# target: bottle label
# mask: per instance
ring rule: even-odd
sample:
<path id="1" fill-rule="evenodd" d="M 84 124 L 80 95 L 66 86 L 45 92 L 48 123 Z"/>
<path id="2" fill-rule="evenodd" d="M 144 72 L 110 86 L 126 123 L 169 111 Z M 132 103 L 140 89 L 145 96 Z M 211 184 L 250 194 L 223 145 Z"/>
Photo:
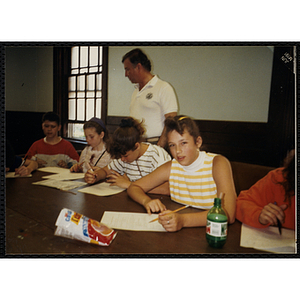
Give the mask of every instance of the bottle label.
<path id="1" fill-rule="evenodd" d="M 227 235 L 227 222 L 213 222 L 209 220 L 207 220 L 206 231 L 206 233 L 212 236 L 217 237 L 226 237 Z"/>

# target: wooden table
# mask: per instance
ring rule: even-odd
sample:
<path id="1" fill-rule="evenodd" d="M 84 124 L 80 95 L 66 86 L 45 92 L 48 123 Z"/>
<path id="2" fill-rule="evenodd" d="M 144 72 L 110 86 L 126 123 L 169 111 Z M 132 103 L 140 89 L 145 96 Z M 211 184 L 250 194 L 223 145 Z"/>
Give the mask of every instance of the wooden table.
<path id="1" fill-rule="evenodd" d="M 225 246 L 221 249 L 215 249 L 209 246 L 206 241 L 205 228 L 184 228 L 176 233 L 154 232 L 143 232 L 119 230 L 116 237 L 109 247 L 99 246 L 54 235 L 56 220 L 62 208 L 68 208 L 93 219 L 100 221 L 105 211 L 137 212 L 145 212 L 144 208 L 132 200 L 125 191 L 114 196 L 101 197 L 76 191 L 76 195 L 52 188 L 31 184 L 42 179 L 42 176 L 51 174 L 36 170 L 32 177 L 24 178 L 6 179 L 6 257 L 15 257 L 53 256 L 57 257 L 72 255 L 72 257 L 96 256 L 103 257 L 194 257 L 208 257 L 224 255 L 235 258 L 237 253 L 252 257 L 270 255 L 269 253 L 249 248 L 240 247 L 240 239 L 241 223 L 237 221 L 228 227 L 228 237 Z M 167 208 L 173 210 L 181 206 L 170 200 L 169 196 L 152 195 L 160 198 Z M 193 208 L 189 208 L 179 213 L 195 212 L 199 210 Z"/>

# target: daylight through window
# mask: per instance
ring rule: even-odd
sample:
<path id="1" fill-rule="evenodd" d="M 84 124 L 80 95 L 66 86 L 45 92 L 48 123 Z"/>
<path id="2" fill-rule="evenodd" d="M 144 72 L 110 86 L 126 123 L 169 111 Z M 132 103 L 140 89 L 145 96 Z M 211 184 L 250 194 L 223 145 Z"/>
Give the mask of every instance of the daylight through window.
<path id="1" fill-rule="evenodd" d="M 83 123 L 93 117 L 101 118 L 102 96 L 103 46 L 78 46 L 76 47 L 72 47 L 71 52 L 71 73 L 68 79 L 68 137 L 70 138 L 85 139 L 83 129 Z"/>

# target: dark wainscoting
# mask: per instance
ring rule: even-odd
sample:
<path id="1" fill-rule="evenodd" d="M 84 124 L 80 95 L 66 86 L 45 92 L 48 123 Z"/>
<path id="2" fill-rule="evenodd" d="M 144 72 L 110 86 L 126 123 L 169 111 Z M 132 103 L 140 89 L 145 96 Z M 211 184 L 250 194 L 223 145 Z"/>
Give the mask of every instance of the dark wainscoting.
<path id="1" fill-rule="evenodd" d="M 236 122 L 228 121 L 217 121 L 195 120 L 200 130 L 203 141 L 202 151 L 203 150 L 224 155 L 226 157 L 230 160 L 261 165 L 269 165 L 271 166 L 277 163 L 270 164 L 266 158 L 268 157 L 267 148 L 267 138 L 268 127 L 267 123 Z M 115 116 L 108 116 L 107 121 L 108 122 L 107 127 L 111 134 L 119 125 L 123 117 Z"/>
<path id="2" fill-rule="evenodd" d="M 6 111 L 6 137 L 10 142 L 16 154 L 19 155 L 26 154 L 26 153 L 33 142 L 44 137 L 42 129 L 42 117 L 44 113 L 36 112 L 24 112 L 10 111 Z"/>
<path id="3" fill-rule="evenodd" d="M 221 154 L 228 158 L 230 161 L 234 161 L 257 164 L 260 165 L 269 165 L 266 159 L 267 155 L 267 146 L 266 142 L 267 128 L 267 123 L 236 122 L 228 121 L 212 121 L 196 120 L 203 140 L 203 145 L 202 150 L 215 153 Z"/>
<path id="4" fill-rule="evenodd" d="M 238 122 L 228 121 L 218 121 L 196 120 L 196 122 L 199 127 L 203 141 L 203 150 L 224 155 L 231 161 L 249 163 L 274 167 L 279 167 L 283 161 L 278 159 L 274 156 L 270 155 L 271 142 L 275 140 L 270 139 L 272 129 L 269 124 L 265 123 Z M 6 135 L 15 150 L 16 154 L 25 154 L 33 142 L 44 137 L 41 127 L 41 120 L 44 113 L 6 111 Z M 123 117 L 119 116 L 107 116 L 107 127 L 110 134 L 118 127 Z M 68 139 L 79 152 L 86 146 L 86 142 L 80 142 Z M 285 144 L 283 139 L 281 144 Z"/>

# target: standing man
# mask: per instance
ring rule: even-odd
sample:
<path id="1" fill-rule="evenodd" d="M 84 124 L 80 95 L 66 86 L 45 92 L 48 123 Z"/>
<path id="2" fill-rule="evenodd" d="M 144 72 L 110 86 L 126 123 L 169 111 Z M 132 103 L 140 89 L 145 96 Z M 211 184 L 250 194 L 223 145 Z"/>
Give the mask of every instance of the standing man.
<path id="1" fill-rule="evenodd" d="M 136 85 L 135 91 L 133 92 L 130 105 L 130 116 L 139 120 L 145 119 L 146 136 L 147 141 L 155 143 L 161 147 L 165 147 L 167 142 L 164 133 L 164 120 L 169 116 L 173 117 L 177 115 L 178 106 L 176 96 L 174 91 L 170 84 L 160 79 L 155 75 L 151 75 L 151 63 L 146 55 L 139 49 L 134 49 L 123 56 L 122 61 L 125 71 L 125 77 L 128 77 L 130 81 Z"/>

